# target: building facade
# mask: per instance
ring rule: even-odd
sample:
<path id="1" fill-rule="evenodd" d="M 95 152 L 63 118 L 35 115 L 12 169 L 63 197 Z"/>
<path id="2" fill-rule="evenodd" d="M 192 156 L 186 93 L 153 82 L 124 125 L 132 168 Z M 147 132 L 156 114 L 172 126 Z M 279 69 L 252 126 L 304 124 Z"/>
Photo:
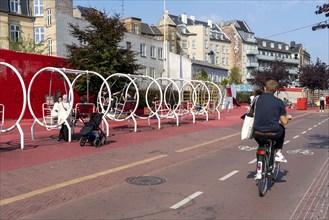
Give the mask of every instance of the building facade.
<path id="1" fill-rule="evenodd" d="M 224 22 L 220 23 L 220 28 L 229 36 L 231 40 L 230 51 L 230 68 L 235 66 L 239 68 L 241 76 L 242 83 L 247 83 L 251 78 L 249 77 L 253 71 L 255 71 L 258 67 L 258 63 L 257 59 L 258 49 L 257 42 L 255 38 L 254 34 L 246 23 L 247 22 L 236 20 Z"/>

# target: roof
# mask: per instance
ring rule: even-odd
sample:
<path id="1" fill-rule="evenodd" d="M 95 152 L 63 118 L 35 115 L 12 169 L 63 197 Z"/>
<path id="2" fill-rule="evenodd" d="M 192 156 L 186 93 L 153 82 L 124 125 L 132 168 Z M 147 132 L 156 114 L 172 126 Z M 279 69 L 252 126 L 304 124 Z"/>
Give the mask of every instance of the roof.
<path id="1" fill-rule="evenodd" d="M 157 27 L 153 25 L 151 26 L 145 23 L 141 23 L 141 33 L 148 35 L 162 35 L 162 34 L 161 30 L 157 28 Z"/>
<path id="2" fill-rule="evenodd" d="M 218 69 L 227 71 L 229 70 L 223 67 L 220 67 L 220 66 L 209 63 L 204 61 L 196 60 L 192 59 L 191 62 L 192 60 L 192 64 L 195 64 L 203 66 L 210 67 L 216 69 Z"/>
<path id="3" fill-rule="evenodd" d="M 283 42 L 271 40 L 269 39 L 260 38 L 256 38 L 258 45 L 258 49 L 263 50 L 261 49 L 266 50 L 280 52 L 291 53 L 292 51 L 290 49 L 288 50 L 285 49 L 285 46 L 289 46 L 288 44 Z M 266 44 L 265 48 L 262 43 L 264 41 L 269 43 L 273 43 L 274 45 L 273 49 L 270 45 L 271 44 Z M 278 45 L 280 44 L 283 45 L 282 49 L 279 49 Z"/>
<path id="4" fill-rule="evenodd" d="M 245 21 L 237 20 L 229 20 L 231 21 L 227 21 L 222 25 L 227 26 L 233 24 L 234 24 L 235 28 L 239 31 L 241 31 L 246 33 L 250 33 L 254 34 L 246 23 Z"/>
<path id="5" fill-rule="evenodd" d="M 168 14 L 168 15 L 176 25 L 177 26 L 183 24 L 187 26 L 200 25 L 207 27 L 209 26 L 208 23 L 209 22 L 206 22 L 194 19 L 193 21 L 191 18 L 187 18 L 187 22 L 186 24 L 182 21 L 182 17 L 181 15 L 179 16 Z M 224 41 L 229 41 L 229 39 L 225 33 L 214 23 L 212 23 L 211 27 L 212 31 L 216 31 L 224 34 L 225 38 Z M 183 34 L 192 34 L 192 33 L 188 31 L 188 29 L 185 30 L 187 31 Z"/>
<path id="6" fill-rule="evenodd" d="M 86 16 L 92 11 L 98 11 L 96 9 L 89 7 L 77 6 L 77 7 L 81 13 L 82 16 Z"/>

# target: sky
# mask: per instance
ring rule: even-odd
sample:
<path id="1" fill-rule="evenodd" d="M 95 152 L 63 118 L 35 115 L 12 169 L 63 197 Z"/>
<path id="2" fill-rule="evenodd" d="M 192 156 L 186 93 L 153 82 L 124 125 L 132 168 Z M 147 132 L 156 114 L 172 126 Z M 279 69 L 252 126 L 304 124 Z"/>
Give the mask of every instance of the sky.
<path id="1" fill-rule="evenodd" d="M 210 19 L 218 23 L 222 21 L 235 20 L 244 20 L 255 35 L 255 37 L 263 38 L 288 43 L 294 41 L 303 45 L 311 56 L 311 60 L 314 64 L 318 58 L 329 65 L 329 28 L 312 31 L 312 26 L 321 22 L 327 22 L 329 25 L 329 17 L 325 17 L 324 13 L 320 14 L 315 14 L 317 7 L 329 2 L 329 0 L 278 0 L 274 1 L 266 0 L 246 0 L 242 1 L 234 0 L 150 0 L 146 1 L 132 0 L 74 0 L 74 6 L 78 5 L 88 7 L 92 7 L 102 11 L 105 10 L 111 17 L 114 13 L 118 13 L 122 18 L 131 17 L 141 18 L 143 23 L 157 25 L 165 9 L 172 15 L 180 15 L 184 13 L 189 17 L 192 15 L 198 20 L 206 22 Z"/>

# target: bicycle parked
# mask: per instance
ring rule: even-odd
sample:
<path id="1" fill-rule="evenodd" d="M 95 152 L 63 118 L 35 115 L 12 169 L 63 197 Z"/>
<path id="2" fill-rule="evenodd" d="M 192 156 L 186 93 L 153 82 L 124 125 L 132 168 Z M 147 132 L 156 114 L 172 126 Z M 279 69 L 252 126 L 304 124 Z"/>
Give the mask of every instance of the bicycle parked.
<path id="1" fill-rule="evenodd" d="M 257 155 L 257 163 L 256 176 L 255 178 L 258 186 L 259 196 L 263 197 L 266 193 L 269 188 L 269 184 L 275 182 L 277 179 L 278 175 L 280 171 L 281 163 L 277 161 L 276 162 L 274 158 L 275 156 L 275 148 L 274 150 L 275 141 L 268 138 L 269 134 L 269 132 L 264 133 L 255 131 L 255 134 L 257 134 L 257 137 L 261 140 L 262 144 L 258 147 L 256 157 Z M 272 134 L 275 135 L 275 133 Z"/>

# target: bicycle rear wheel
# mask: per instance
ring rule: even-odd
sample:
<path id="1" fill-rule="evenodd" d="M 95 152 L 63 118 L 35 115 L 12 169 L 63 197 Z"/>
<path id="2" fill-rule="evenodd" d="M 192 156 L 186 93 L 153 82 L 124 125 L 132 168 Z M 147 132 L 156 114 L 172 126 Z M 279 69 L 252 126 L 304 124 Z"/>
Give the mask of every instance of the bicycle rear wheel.
<path id="1" fill-rule="evenodd" d="M 280 162 L 274 162 L 272 172 L 273 177 L 273 181 L 276 181 L 279 173 L 280 172 L 280 168 L 281 164 Z"/>
<path id="2" fill-rule="evenodd" d="M 268 189 L 268 180 L 267 176 L 268 168 L 268 159 L 267 155 L 264 155 L 261 160 L 262 162 L 262 178 L 258 180 L 257 181 L 258 188 L 259 194 L 259 196 L 264 197 Z"/>

